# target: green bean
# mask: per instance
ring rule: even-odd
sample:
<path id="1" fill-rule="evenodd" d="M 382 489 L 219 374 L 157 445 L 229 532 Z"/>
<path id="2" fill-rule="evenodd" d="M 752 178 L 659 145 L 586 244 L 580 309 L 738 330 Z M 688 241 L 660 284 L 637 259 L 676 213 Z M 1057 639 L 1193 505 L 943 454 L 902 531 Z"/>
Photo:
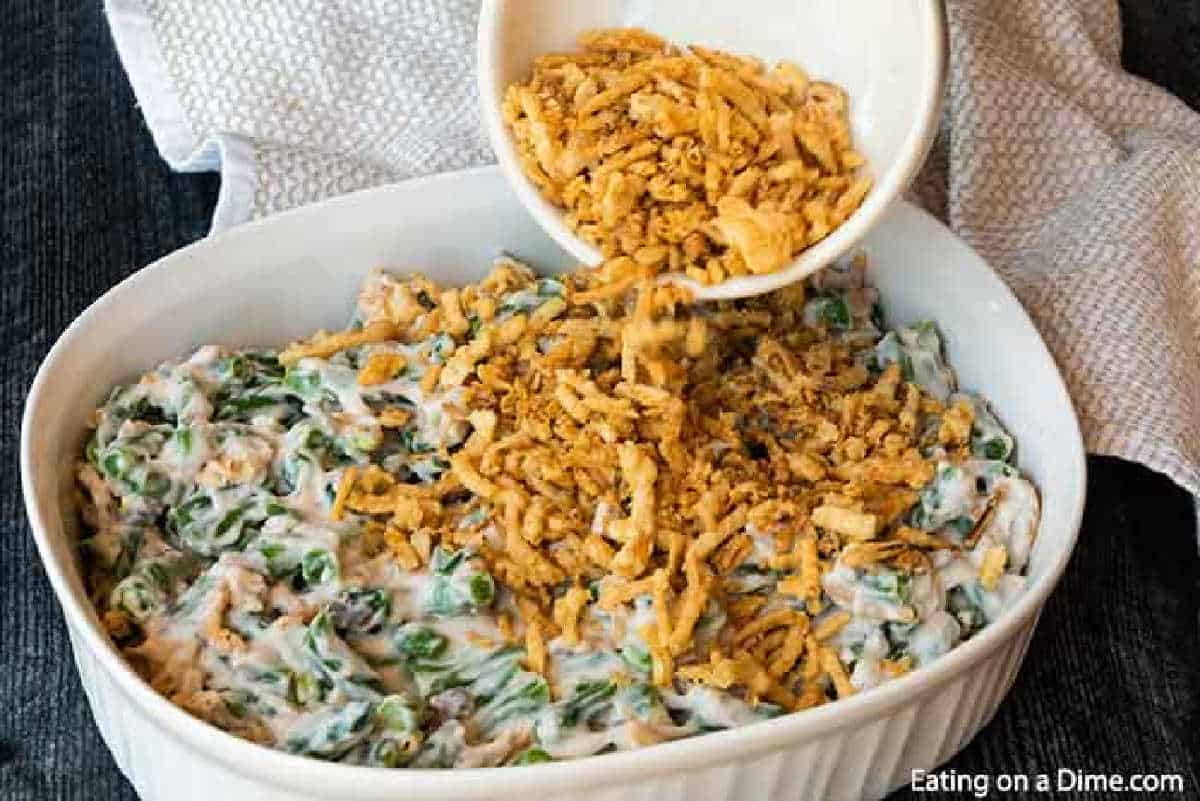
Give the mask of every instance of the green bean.
<path id="1" fill-rule="evenodd" d="M 444 653 L 448 641 L 446 637 L 428 628 L 410 624 L 397 629 L 397 646 L 401 652 L 412 659 L 425 660 L 435 659 Z"/>
<path id="2" fill-rule="evenodd" d="M 331 552 L 321 549 L 311 549 L 303 554 L 300 564 L 300 574 L 305 587 L 312 587 L 327 583 L 335 579 L 339 573 L 336 558 Z"/>
<path id="3" fill-rule="evenodd" d="M 337 635 L 327 608 L 321 610 L 309 624 L 302 638 L 302 645 L 310 667 L 317 677 L 336 687 L 351 698 L 377 699 L 383 686 L 378 676 L 358 653 Z"/>
<path id="4" fill-rule="evenodd" d="M 867 572 L 862 575 L 860 581 L 872 594 L 884 600 L 898 604 L 907 602 L 911 591 L 911 577 L 905 574 L 884 569 L 874 572 Z"/>
<path id="5" fill-rule="evenodd" d="M 543 749 L 536 747 L 532 747 L 522 752 L 513 760 L 512 764 L 518 766 L 530 765 L 552 761 L 552 757 Z"/>
<path id="6" fill-rule="evenodd" d="M 547 705 L 550 699 L 549 687 L 544 678 L 532 673 L 522 672 L 508 681 L 497 693 L 481 706 L 473 718 L 475 725 L 482 731 L 490 733 L 512 718 L 531 715 Z"/>
<path id="7" fill-rule="evenodd" d="M 849 327 L 851 322 L 850 312 L 844 299 L 833 297 L 825 300 L 820 309 L 819 314 L 820 319 L 832 328 L 845 329 Z"/>
<path id="8" fill-rule="evenodd" d="M 386 623 L 391 612 L 392 602 L 390 591 L 380 588 L 347 588 L 342 591 L 329 607 L 330 616 L 337 630 L 362 633 L 377 631 Z"/>
<path id="9" fill-rule="evenodd" d="M 648 650 L 633 642 L 628 641 L 620 648 L 620 656 L 628 665 L 640 674 L 649 675 L 652 669 L 652 661 L 651 656 Z"/>
<path id="10" fill-rule="evenodd" d="M 410 734 L 419 730 L 421 723 L 421 717 L 418 707 L 409 697 L 402 695 L 388 695 L 380 702 L 375 713 L 379 727 L 384 731 L 400 734 Z"/>
<path id="11" fill-rule="evenodd" d="M 227 550 L 239 550 L 245 547 L 264 521 L 280 508 L 275 496 L 257 490 L 248 494 L 238 487 L 211 490 L 202 488 L 169 510 L 167 517 L 167 531 L 184 547 L 200 556 L 215 557 Z"/>
<path id="12" fill-rule="evenodd" d="M 322 759 L 336 759 L 349 751 L 365 739 L 370 732 L 375 704 L 367 701 L 352 701 L 339 708 L 313 715 L 302 732 L 288 738 L 286 745 L 290 752 Z"/>
<path id="13" fill-rule="evenodd" d="M 113 590 L 110 597 L 110 606 L 127 612 L 135 621 L 142 622 L 164 607 L 168 599 L 165 589 L 158 586 L 156 582 L 143 573 L 129 575 L 120 581 Z"/>
<path id="14" fill-rule="evenodd" d="M 621 689 L 614 699 L 614 710 L 618 719 L 622 720 L 637 719 L 645 723 L 661 726 L 673 726 L 674 722 L 668 712 L 657 689 L 649 684 L 640 681 Z"/>
<path id="15" fill-rule="evenodd" d="M 965 586 L 959 586 L 952 589 L 947 593 L 947 607 L 950 612 L 958 621 L 962 627 L 962 638 L 966 639 L 984 627 L 988 622 L 979 599 L 977 585 L 974 586 L 975 597 L 972 597 L 972 590 Z"/>
<path id="16" fill-rule="evenodd" d="M 427 341 L 431 361 L 435 364 L 443 364 L 455 350 L 457 346 L 453 338 L 449 334 L 436 334 Z"/>
<path id="17" fill-rule="evenodd" d="M 166 550 L 156 557 L 134 561 L 128 574 L 118 582 L 110 593 L 109 602 L 112 607 L 125 611 L 136 621 L 141 622 L 165 608 L 177 593 L 181 580 L 187 578 L 193 570 L 193 563 L 186 555 L 174 550 Z M 197 585 L 193 585 L 187 592 L 194 590 Z"/>
<path id="18" fill-rule="evenodd" d="M 431 565 L 432 574 L 421 599 L 421 605 L 424 612 L 437 617 L 450 617 L 476 614 L 479 610 L 491 606 L 495 596 L 495 585 L 491 575 L 483 569 L 482 562 L 464 551 L 459 551 L 452 555 L 438 549 L 433 554 Z"/>

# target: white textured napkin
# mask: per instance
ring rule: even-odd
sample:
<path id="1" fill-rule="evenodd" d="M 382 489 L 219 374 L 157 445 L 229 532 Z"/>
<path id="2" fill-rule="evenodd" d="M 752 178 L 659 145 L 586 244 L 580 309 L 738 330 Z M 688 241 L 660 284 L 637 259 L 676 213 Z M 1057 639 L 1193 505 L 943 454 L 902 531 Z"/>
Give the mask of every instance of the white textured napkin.
<path id="1" fill-rule="evenodd" d="M 114 40 L 161 155 L 177 171 L 222 171 L 222 187 L 213 221 L 214 230 L 342 193 L 418 175 L 489 163 L 493 159 L 478 117 L 474 72 L 477 0 L 105 0 Z"/>
<path id="2" fill-rule="evenodd" d="M 1091 452 L 1119 455 L 1164 472 L 1196 494 L 1200 487 L 1200 118 L 1175 98 L 1120 70 L 1120 29 L 1116 0 L 948 0 L 951 59 L 943 129 L 914 195 L 975 247 L 1003 275 L 1031 313 L 1066 375 Z M 105 0 L 115 40 L 161 154 L 176 170 L 222 170 L 222 187 L 213 229 L 363 187 L 492 161 L 477 115 L 473 66 L 477 2 L 463 0 Z"/>

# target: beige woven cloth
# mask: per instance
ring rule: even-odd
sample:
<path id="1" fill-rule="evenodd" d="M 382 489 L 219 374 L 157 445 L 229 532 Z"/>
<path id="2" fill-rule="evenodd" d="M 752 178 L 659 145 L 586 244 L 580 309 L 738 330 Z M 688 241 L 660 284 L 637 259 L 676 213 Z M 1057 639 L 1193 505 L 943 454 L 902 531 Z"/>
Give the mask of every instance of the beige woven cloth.
<path id="1" fill-rule="evenodd" d="M 951 54 L 942 130 L 914 194 L 974 247 L 1003 276 L 1031 314 L 1066 377 L 1090 452 L 1124 457 L 1163 472 L 1196 495 L 1200 487 L 1200 116 L 1169 94 L 1121 70 L 1119 17 L 1116 0 L 950 0 L 947 5 Z"/>
<path id="2" fill-rule="evenodd" d="M 980 251 L 999 270 L 1031 312 L 1066 375 L 1091 450 L 1143 462 L 1200 494 L 1200 117 L 1166 93 L 1121 71 L 1117 0 L 947 0 L 951 55 L 943 131 L 914 194 Z M 340 0 L 337 4 L 295 0 L 104 0 L 114 37 L 160 152 L 178 170 L 222 169 L 222 189 L 214 220 L 214 230 L 335 194 L 428 172 L 485 163 L 491 157 L 479 125 L 473 78 L 476 1 Z"/>

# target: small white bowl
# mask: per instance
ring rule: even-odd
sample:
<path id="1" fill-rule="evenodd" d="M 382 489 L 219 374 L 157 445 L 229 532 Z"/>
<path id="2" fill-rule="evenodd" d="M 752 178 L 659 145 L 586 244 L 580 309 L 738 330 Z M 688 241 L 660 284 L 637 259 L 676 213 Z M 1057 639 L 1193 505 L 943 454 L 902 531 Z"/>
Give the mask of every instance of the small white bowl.
<path id="1" fill-rule="evenodd" d="M 971 250 L 931 217 L 907 204 L 897 204 L 864 242 L 887 317 L 896 323 L 934 318 L 945 335 L 949 357 L 964 387 L 984 392 L 1017 440 L 1020 466 L 1041 488 L 1044 514 L 1030 562 L 1030 588 L 1002 618 L 928 667 L 846 700 L 762 723 L 633 751 L 526 767 L 462 770 L 389 770 L 324 763 L 251 744 L 195 719 L 152 690 L 124 661 L 104 632 L 87 596 L 77 553 L 79 524 L 72 479 L 91 414 L 113 386 L 204 343 L 276 346 L 320 328 L 340 328 L 348 318 L 361 277 L 373 266 L 426 270 L 436 281 L 458 283 L 480 279 L 501 247 L 548 270 L 572 263 L 530 220 L 495 167 L 427 178 L 347 196 L 242 226 L 184 248 L 125 280 L 89 307 L 61 336 L 40 367 L 26 402 L 21 435 L 21 471 L 27 514 L 45 570 L 63 610 L 77 666 L 102 737 L 144 801 L 207 801 L 214 798 L 265 801 L 432 801 L 436 799 L 491 799 L 495 801 L 728 801 L 732 799 L 874 799 L 909 781 L 913 769 L 932 769 L 961 749 L 992 716 L 1016 675 L 1039 614 L 1073 549 L 1083 507 L 1085 464 L 1080 434 L 1065 387 L 1045 346 L 1015 298 Z"/>
<path id="2" fill-rule="evenodd" d="M 740 0 L 736 2 L 696 3 L 689 0 L 590 0 L 576 3 L 559 0 L 483 0 L 478 29 L 477 73 L 483 120 L 497 160 L 521 201 L 551 237 L 581 263 L 594 266 L 602 260 L 599 251 L 566 227 L 563 210 L 546 201 L 524 174 L 500 110 L 505 91 L 512 82 L 527 79 L 536 55 L 574 50 L 576 35 L 591 28 L 641 26 L 678 44 L 694 43 L 758 57 L 769 64 L 781 59 L 793 60 L 814 78 L 840 84 L 850 97 L 850 121 L 855 148 L 865 155 L 875 184 L 859 209 L 827 238 L 804 251 L 787 267 L 771 274 L 733 278 L 718 285 L 704 286 L 678 278 L 705 300 L 758 295 L 798 281 L 853 249 L 908 187 L 928 154 L 937 128 L 945 60 L 945 29 L 940 0 Z"/>

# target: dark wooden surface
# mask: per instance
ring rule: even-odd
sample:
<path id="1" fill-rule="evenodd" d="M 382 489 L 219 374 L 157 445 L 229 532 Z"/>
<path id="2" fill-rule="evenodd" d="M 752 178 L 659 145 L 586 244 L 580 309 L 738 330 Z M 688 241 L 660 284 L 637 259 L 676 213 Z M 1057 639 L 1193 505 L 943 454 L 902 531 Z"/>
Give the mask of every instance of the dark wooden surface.
<path id="1" fill-rule="evenodd" d="M 19 409 L 36 366 L 61 329 L 104 290 L 147 262 L 205 234 L 219 185 L 216 175 L 172 175 L 158 157 L 115 55 L 98 0 L 1 0 L 0 62 L 0 400 L 4 469 L 0 478 L 0 801 L 131 801 L 135 796 L 100 742 L 74 671 L 59 612 L 38 566 L 22 511 L 16 468 Z M 1114 459 L 1091 458 L 1088 505 L 1079 549 L 1045 613 L 1015 687 L 993 723 L 946 768 L 971 773 L 1052 773 L 1060 768 L 1107 773 L 1179 773 L 1187 776 L 1189 797 L 1200 797 L 1196 782 L 1200 739 L 1200 648 L 1197 641 L 1199 578 L 1193 500 L 1161 475 Z M 1200 0 L 1124 0 L 1127 67 L 1200 107 Z M 930 797 L 905 790 L 895 797 Z"/>

